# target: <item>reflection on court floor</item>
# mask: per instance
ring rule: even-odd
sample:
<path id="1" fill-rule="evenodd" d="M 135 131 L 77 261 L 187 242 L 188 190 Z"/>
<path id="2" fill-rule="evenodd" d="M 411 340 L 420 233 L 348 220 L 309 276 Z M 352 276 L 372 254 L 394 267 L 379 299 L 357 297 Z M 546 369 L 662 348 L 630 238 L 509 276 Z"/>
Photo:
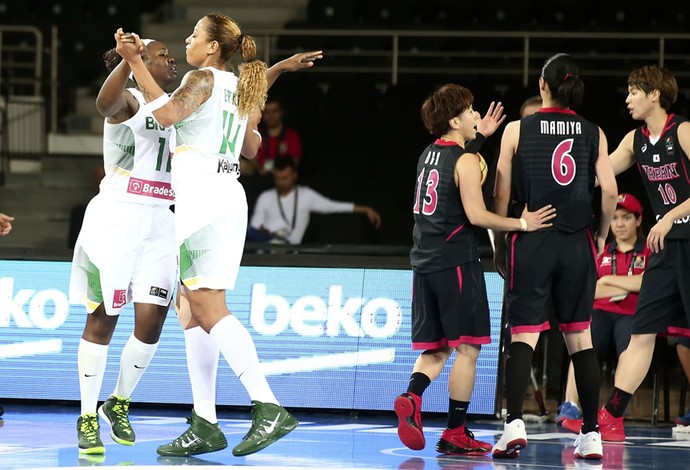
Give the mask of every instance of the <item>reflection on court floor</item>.
<path id="1" fill-rule="evenodd" d="M 397 439 L 394 415 L 345 415 L 296 413 L 301 425 L 282 440 L 258 453 L 240 458 L 232 457 L 231 449 L 244 436 L 250 425 L 249 414 L 242 412 L 219 412 L 220 424 L 228 439 L 229 447 L 222 451 L 189 458 L 161 457 L 156 454 L 156 447 L 177 436 L 187 428 L 183 410 L 132 409 L 131 422 L 137 433 L 137 441 L 134 447 L 120 446 L 110 440 L 108 426 L 102 423 L 101 436 L 106 447 L 106 456 L 80 457 L 76 445 L 76 428 L 77 408 L 69 406 L 33 406 L 5 404 L 5 414 L 0 422 L 0 469 L 62 469 L 89 466 L 111 469 L 124 467 L 167 469 L 184 465 L 200 468 L 220 466 L 249 467 L 253 469 L 303 470 L 308 468 L 433 470 L 438 469 L 619 469 L 690 469 L 690 433 L 673 433 L 670 425 L 649 426 L 646 422 L 626 426 L 628 438 L 625 443 L 604 443 L 605 456 L 602 461 L 583 461 L 574 459 L 572 446 L 574 435 L 556 428 L 554 424 L 527 424 L 529 444 L 517 460 L 495 461 L 488 457 L 450 457 L 435 453 L 435 445 L 445 422 L 437 415 L 425 417 L 426 448 L 418 452 L 407 449 Z M 482 421 L 471 422 L 471 428 L 479 439 L 492 442 L 499 437 L 502 426 L 498 421 Z"/>

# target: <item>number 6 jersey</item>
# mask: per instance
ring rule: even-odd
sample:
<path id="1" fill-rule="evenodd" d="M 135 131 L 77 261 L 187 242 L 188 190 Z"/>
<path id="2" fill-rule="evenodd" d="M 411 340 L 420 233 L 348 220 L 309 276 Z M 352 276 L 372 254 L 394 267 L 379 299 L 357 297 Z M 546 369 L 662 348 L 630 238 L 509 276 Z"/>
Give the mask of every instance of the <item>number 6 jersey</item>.
<path id="1" fill-rule="evenodd" d="M 595 166 L 599 153 L 600 134 L 598 126 L 584 119 L 571 110 L 562 108 L 543 108 L 538 112 L 520 120 L 520 133 L 518 146 L 512 161 L 512 183 L 514 216 L 519 217 L 526 203 L 530 211 L 535 211 L 548 204 L 552 204 L 556 209 L 556 218 L 552 220 L 554 229 L 563 232 L 576 232 L 592 225 L 593 219 L 592 201 L 596 173 Z"/>

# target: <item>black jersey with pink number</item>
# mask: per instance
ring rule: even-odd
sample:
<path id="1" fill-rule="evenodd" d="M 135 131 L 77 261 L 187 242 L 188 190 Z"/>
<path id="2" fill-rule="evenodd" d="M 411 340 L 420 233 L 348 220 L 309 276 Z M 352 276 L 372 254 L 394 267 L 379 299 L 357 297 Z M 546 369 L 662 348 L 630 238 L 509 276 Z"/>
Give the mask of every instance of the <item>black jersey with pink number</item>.
<path id="1" fill-rule="evenodd" d="M 413 231 L 413 247 L 410 254 L 411 266 L 416 272 L 423 273 L 437 272 L 479 259 L 478 247 L 473 228 L 463 208 L 459 190 L 454 180 L 454 171 L 457 160 L 466 151 L 457 144 L 438 140 L 426 148 L 419 158 L 417 166 L 417 177 L 413 210 L 415 224 Z"/>
<path id="2" fill-rule="evenodd" d="M 517 202 L 513 206 L 515 211 L 512 215 L 519 217 L 526 203 L 530 211 L 535 211 L 549 203 L 556 208 L 556 217 L 553 221 L 553 228 L 559 231 L 573 233 L 592 225 L 593 219 L 593 210 L 592 206 L 595 178 L 595 165 L 598 157 L 600 137 L 598 127 L 570 110 L 559 108 L 542 108 L 541 112 L 536 113 L 521 120 L 519 142 L 512 164 L 513 199 Z"/>
<path id="3" fill-rule="evenodd" d="M 690 196 L 690 167 L 688 157 L 681 147 L 678 138 L 678 129 L 681 123 L 686 122 L 686 118 L 672 114 L 668 117 L 665 127 L 658 140 L 653 145 L 646 124 L 636 130 L 634 136 L 633 148 L 638 167 L 657 221 L 672 209 L 686 201 Z M 666 237 L 670 239 L 690 239 L 690 216 L 674 221 L 673 227 Z"/>

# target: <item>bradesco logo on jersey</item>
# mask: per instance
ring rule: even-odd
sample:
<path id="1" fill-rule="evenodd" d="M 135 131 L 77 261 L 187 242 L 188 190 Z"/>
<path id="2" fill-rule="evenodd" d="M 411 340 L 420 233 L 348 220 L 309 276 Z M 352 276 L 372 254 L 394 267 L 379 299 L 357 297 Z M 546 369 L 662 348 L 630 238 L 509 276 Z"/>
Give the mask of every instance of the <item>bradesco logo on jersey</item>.
<path id="1" fill-rule="evenodd" d="M 388 338 L 397 334 L 401 324 L 401 307 L 394 299 L 379 297 L 369 299 L 357 296 L 345 297 L 342 285 L 334 284 L 329 286 L 326 292 L 318 292 L 319 295 L 305 295 L 294 300 L 292 304 L 283 296 L 278 293 L 269 293 L 267 284 L 257 283 L 252 285 L 251 294 L 250 323 L 257 332 L 264 335 L 278 335 L 290 329 L 302 337 L 313 337 L 346 335 L 352 337 Z"/>
<path id="2" fill-rule="evenodd" d="M 130 177 L 127 192 L 133 194 L 168 200 L 174 200 L 175 195 L 170 183 L 165 182 L 144 180 L 138 178 Z"/>

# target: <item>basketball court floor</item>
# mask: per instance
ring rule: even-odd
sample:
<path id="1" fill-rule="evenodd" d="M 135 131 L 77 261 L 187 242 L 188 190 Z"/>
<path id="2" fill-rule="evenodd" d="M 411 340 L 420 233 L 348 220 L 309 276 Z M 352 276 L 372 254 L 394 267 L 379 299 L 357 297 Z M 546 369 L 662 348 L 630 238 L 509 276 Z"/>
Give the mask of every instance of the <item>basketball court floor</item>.
<path id="1" fill-rule="evenodd" d="M 624 443 L 604 443 L 605 457 L 602 461 L 586 461 L 573 459 L 572 445 L 575 436 L 558 428 L 552 423 L 527 424 L 529 445 L 516 460 L 493 460 L 489 457 L 450 457 L 435 453 L 435 445 L 446 422 L 435 415 L 425 418 L 426 448 L 422 451 L 412 451 L 403 446 L 397 438 L 395 415 L 342 415 L 295 412 L 301 424 L 297 429 L 280 441 L 258 453 L 241 458 L 232 457 L 231 449 L 244 435 L 250 426 L 250 415 L 244 412 L 219 412 L 220 424 L 228 439 L 229 447 L 222 451 L 189 458 L 165 458 L 157 455 L 156 447 L 178 436 L 186 427 L 185 410 L 131 409 L 131 421 L 137 434 L 136 444 L 129 448 L 110 441 L 108 425 L 102 424 L 101 433 L 106 449 L 105 457 L 80 457 L 76 445 L 76 421 L 78 410 L 75 406 L 16 405 L 5 403 L 5 413 L 0 422 L 0 469 L 62 469 L 96 465 L 107 470 L 121 467 L 168 469 L 180 466 L 194 466 L 198 468 L 221 466 L 250 468 L 254 470 L 271 469 L 407 469 L 411 470 L 460 469 L 665 469 L 690 469 L 690 433 L 675 433 L 669 423 L 653 427 L 644 421 L 626 425 L 628 440 Z M 477 420 L 470 424 L 475 436 L 490 443 L 497 439 L 503 426 L 498 420 Z"/>

